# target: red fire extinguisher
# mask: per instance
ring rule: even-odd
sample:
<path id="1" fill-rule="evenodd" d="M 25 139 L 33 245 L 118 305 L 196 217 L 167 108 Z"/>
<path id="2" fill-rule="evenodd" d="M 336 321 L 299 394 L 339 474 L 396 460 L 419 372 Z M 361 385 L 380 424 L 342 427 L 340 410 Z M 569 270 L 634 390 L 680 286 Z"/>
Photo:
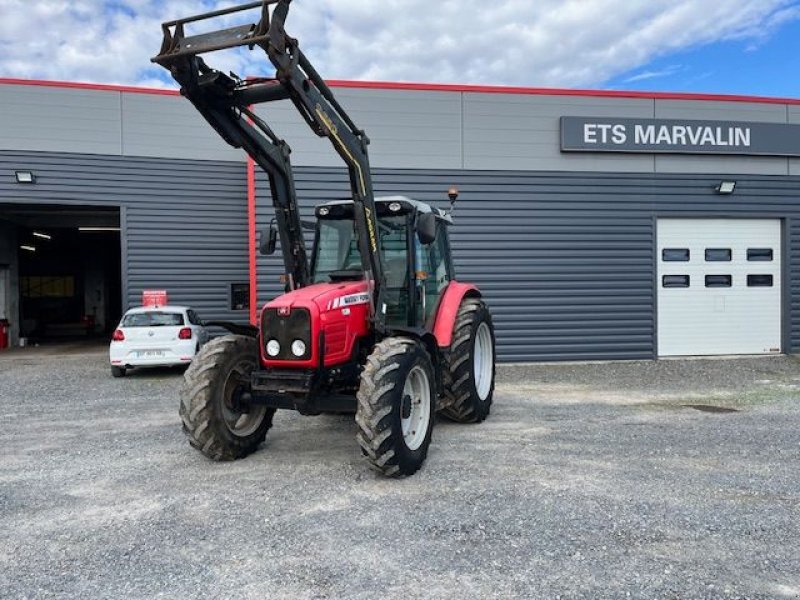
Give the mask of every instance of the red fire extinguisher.
<path id="1" fill-rule="evenodd" d="M 8 348 L 9 344 L 9 321 L 6 319 L 0 319 L 0 350 Z"/>

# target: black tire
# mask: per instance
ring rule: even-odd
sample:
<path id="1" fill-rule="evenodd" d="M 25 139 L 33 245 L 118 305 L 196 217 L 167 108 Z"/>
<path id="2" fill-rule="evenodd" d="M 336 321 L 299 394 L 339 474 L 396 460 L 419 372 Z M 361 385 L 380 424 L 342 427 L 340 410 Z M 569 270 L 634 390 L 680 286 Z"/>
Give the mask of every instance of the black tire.
<path id="1" fill-rule="evenodd" d="M 126 374 L 126 369 L 122 367 L 115 366 L 111 366 L 111 371 L 112 377 L 116 378 L 120 378 L 125 376 Z"/>
<path id="2" fill-rule="evenodd" d="M 378 343 L 366 362 L 357 396 L 356 422 L 359 428 L 357 439 L 363 453 L 371 467 L 386 476 L 401 477 L 415 473 L 425 461 L 430 443 L 435 416 L 436 392 L 433 369 L 431 359 L 423 345 L 414 339 L 401 337 L 390 337 Z M 413 370 L 418 378 L 420 368 L 427 377 L 428 400 L 427 413 L 428 417 L 424 437 L 419 446 L 413 449 L 409 447 L 403 434 L 402 415 L 404 404 L 414 401 L 409 397 L 404 399 L 404 387 Z"/>
<path id="3" fill-rule="evenodd" d="M 485 420 L 490 413 L 495 383 L 495 338 L 491 315 L 485 303 L 477 298 L 465 298 L 462 302 L 456 317 L 451 345 L 445 354 L 443 368 L 444 390 L 443 415 L 452 420 L 461 423 L 479 423 Z M 491 342 L 491 378 L 487 394 L 482 398 L 476 386 L 475 370 L 474 366 L 476 339 L 481 324 L 487 325 Z"/>
<path id="4" fill-rule="evenodd" d="M 183 423 L 183 429 L 189 439 L 190 444 L 207 457 L 216 461 L 228 461 L 242 458 L 254 452 L 263 441 L 272 424 L 275 409 L 253 405 L 248 412 L 236 408 L 236 397 L 246 387 L 251 373 L 258 363 L 258 347 L 256 338 L 236 335 L 227 335 L 208 342 L 195 357 L 184 375 L 179 413 Z M 241 418 L 247 415 L 243 423 Z"/>

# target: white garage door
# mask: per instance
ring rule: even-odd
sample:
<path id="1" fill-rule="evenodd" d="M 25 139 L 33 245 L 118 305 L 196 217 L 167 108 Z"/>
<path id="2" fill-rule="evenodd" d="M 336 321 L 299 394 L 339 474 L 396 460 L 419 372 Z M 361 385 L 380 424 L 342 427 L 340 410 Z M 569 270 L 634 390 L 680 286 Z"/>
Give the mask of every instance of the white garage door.
<path id="1" fill-rule="evenodd" d="M 660 356 L 716 355 L 724 354 L 767 354 L 781 352 L 781 221 L 769 219 L 750 220 L 728 219 L 659 219 L 657 228 L 658 250 L 658 350 Z"/>

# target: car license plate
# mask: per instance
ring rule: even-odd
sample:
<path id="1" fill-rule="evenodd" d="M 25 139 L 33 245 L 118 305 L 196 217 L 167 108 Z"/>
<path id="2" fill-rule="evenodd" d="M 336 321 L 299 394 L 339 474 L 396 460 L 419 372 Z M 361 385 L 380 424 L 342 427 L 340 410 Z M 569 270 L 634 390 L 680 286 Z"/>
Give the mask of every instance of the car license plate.
<path id="1" fill-rule="evenodd" d="M 145 351 L 139 351 L 137 355 L 138 358 L 158 358 L 164 356 L 164 352 L 160 350 L 149 350 Z"/>

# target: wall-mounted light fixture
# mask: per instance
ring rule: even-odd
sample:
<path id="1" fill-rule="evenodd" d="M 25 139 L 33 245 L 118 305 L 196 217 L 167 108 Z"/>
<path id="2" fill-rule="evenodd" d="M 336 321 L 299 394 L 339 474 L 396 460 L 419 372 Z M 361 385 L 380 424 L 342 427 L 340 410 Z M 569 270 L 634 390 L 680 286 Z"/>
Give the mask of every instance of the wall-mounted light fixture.
<path id="1" fill-rule="evenodd" d="M 52 236 L 48 234 L 40 232 L 35 231 L 31 234 L 35 237 L 46 240 L 51 240 Z"/>
<path id="2" fill-rule="evenodd" d="M 83 232 L 119 232 L 121 228 L 117 227 L 82 226 L 84 227 L 78 227 L 78 231 Z"/>
<path id="3" fill-rule="evenodd" d="M 27 251 L 31 252 L 35 252 L 36 250 L 37 249 L 33 246 L 29 245 L 20 245 L 20 248 Z"/>
<path id="4" fill-rule="evenodd" d="M 15 171 L 15 176 L 17 183 L 26 184 L 32 184 L 36 182 L 36 178 L 34 173 L 30 171 Z"/>
<path id="5" fill-rule="evenodd" d="M 718 194 L 727 195 L 733 194 L 735 190 L 737 183 L 736 181 L 723 181 L 714 189 Z"/>

